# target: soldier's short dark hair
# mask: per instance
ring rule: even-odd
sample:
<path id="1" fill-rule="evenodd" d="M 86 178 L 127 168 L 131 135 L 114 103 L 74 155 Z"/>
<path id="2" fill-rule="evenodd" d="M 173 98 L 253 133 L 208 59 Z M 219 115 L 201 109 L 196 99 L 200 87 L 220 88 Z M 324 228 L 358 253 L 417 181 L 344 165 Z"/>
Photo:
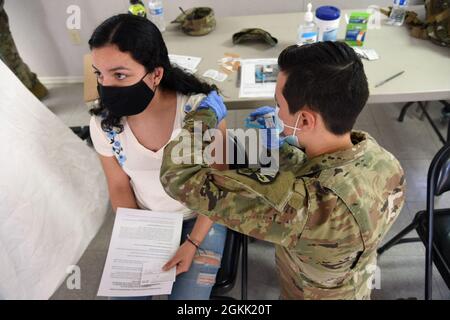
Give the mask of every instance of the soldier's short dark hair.
<path id="1" fill-rule="evenodd" d="M 351 131 L 359 114 L 367 102 L 369 94 L 368 84 L 362 62 L 353 49 L 343 42 L 334 42 L 326 41 L 300 46 L 295 45 L 287 48 L 279 55 L 278 62 L 280 68 L 288 77 L 282 93 L 288 104 L 290 113 L 294 114 L 304 107 L 307 106 L 321 115 L 328 130 L 337 135 L 341 135 Z"/>

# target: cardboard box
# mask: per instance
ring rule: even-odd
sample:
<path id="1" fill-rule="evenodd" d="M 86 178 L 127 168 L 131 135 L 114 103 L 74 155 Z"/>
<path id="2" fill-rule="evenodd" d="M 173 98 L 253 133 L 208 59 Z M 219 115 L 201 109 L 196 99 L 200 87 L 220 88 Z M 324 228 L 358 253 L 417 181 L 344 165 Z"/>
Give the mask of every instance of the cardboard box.
<path id="1" fill-rule="evenodd" d="M 95 74 L 94 75 L 94 70 L 92 66 L 92 59 L 91 54 L 86 54 L 84 57 L 84 101 L 87 102 L 92 102 L 96 100 L 99 96 L 97 90 L 97 78 Z"/>
<path id="2" fill-rule="evenodd" d="M 348 45 L 353 46 L 363 46 L 365 38 L 367 33 L 368 27 L 368 21 L 370 17 L 370 13 L 364 12 L 352 12 L 350 16 L 346 31 L 345 41 Z"/>

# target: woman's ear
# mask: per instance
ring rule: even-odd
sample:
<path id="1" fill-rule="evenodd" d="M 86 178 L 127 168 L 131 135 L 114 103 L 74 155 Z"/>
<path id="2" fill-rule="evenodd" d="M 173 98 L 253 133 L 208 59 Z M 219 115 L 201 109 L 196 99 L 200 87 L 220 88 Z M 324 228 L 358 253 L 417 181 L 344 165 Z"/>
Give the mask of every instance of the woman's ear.
<path id="1" fill-rule="evenodd" d="M 153 72 L 153 83 L 154 87 L 160 86 L 159 85 L 163 77 L 164 73 L 164 69 L 161 67 L 156 67 Z"/>
<path id="2" fill-rule="evenodd" d="M 144 81 L 154 92 L 156 89 L 159 85 L 163 77 L 164 73 L 164 69 L 161 67 L 157 67 L 150 73 L 149 73 L 147 77 L 145 77 Z"/>

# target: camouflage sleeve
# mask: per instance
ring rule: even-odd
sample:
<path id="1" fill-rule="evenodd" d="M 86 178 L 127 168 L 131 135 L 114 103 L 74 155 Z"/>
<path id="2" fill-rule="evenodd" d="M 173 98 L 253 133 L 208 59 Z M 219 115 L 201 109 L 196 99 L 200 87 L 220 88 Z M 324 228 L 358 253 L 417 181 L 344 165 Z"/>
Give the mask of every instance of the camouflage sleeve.
<path id="1" fill-rule="evenodd" d="M 198 135 L 194 129 L 194 122 L 201 122 L 202 133 L 209 128 L 214 128 L 217 121 L 213 111 L 203 109 L 188 114 L 185 119 L 185 125 L 180 135 L 166 146 L 161 171 L 161 183 L 169 195 L 191 209 L 209 217 L 214 221 L 225 225 L 229 228 L 256 238 L 283 245 L 289 245 L 292 238 L 296 238 L 301 232 L 300 228 L 301 224 L 296 223 L 296 219 L 301 219 L 296 212 L 284 209 L 292 198 L 295 176 L 290 172 L 279 172 L 276 178 L 262 176 L 259 172 L 248 169 L 240 172 L 230 170 L 226 171 L 218 171 L 204 164 L 203 160 L 195 161 L 196 151 L 193 146 L 198 145 L 202 146 L 202 151 L 208 144 L 202 140 L 203 134 Z M 189 147 L 182 149 L 182 156 L 179 147 L 184 145 Z M 296 201 L 301 201 L 296 194 Z"/>
<path id="2" fill-rule="evenodd" d="M 306 159 L 306 155 L 302 150 L 287 143 L 284 143 L 280 149 L 279 158 L 280 156 L 280 170 L 291 170 L 296 167 L 297 167 L 303 163 Z"/>

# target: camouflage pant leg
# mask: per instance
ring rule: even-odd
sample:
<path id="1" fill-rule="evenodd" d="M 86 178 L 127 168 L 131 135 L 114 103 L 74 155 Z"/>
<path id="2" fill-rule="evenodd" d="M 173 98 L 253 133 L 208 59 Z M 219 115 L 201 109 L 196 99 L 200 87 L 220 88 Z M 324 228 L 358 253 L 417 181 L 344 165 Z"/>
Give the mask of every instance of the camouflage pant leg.
<path id="1" fill-rule="evenodd" d="M 0 59 L 9 67 L 28 89 L 32 89 L 38 82 L 37 77 L 22 60 L 18 52 L 10 31 L 8 17 L 5 10 L 0 6 Z"/>

